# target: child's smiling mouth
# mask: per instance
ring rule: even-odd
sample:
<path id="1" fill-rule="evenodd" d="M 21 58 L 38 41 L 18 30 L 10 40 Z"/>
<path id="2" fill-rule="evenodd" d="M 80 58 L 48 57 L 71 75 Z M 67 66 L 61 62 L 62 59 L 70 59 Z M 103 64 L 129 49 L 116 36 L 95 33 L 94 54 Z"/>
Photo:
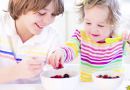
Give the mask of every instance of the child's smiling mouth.
<path id="1" fill-rule="evenodd" d="M 95 34 L 91 34 L 92 37 L 97 37 L 101 35 Z"/>
<path id="2" fill-rule="evenodd" d="M 41 26 L 36 23 L 35 24 L 39 29 L 43 29 L 44 27 L 45 26 Z"/>

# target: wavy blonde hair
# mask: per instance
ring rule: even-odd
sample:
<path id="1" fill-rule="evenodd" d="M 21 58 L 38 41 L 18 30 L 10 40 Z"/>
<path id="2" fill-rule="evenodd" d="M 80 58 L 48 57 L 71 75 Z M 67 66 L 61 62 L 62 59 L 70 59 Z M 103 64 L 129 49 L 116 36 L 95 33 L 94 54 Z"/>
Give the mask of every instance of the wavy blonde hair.
<path id="1" fill-rule="evenodd" d="M 80 14 L 81 14 L 80 19 L 82 22 L 83 20 L 85 15 L 84 10 L 84 9 L 88 9 L 98 5 L 99 6 L 107 6 L 109 10 L 108 21 L 110 24 L 115 25 L 119 22 L 121 14 L 120 11 L 119 4 L 117 0 L 84 0 L 78 5 Z"/>

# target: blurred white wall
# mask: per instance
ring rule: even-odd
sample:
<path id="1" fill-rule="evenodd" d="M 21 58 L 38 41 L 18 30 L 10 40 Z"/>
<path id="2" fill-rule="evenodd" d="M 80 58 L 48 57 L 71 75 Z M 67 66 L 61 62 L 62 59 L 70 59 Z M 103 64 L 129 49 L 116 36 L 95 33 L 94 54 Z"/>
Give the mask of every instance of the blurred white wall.
<path id="1" fill-rule="evenodd" d="M 3 10 L 7 10 L 8 6 L 8 1 L 10 0 L 0 0 L 0 11 Z"/>

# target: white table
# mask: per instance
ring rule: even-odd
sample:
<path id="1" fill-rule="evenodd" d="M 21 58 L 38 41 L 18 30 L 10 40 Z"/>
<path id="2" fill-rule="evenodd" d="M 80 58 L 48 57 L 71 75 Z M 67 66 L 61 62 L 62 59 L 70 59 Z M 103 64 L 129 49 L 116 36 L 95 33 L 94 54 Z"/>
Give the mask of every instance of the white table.
<path id="1" fill-rule="evenodd" d="M 42 90 L 46 90 L 44 89 L 43 88 L 41 84 L 0 84 L 0 90 Z M 90 83 L 81 82 L 80 81 L 79 86 L 76 90 L 97 90 L 97 89 L 92 82 Z M 130 81 L 128 82 L 124 81 L 126 82 L 123 82 L 119 88 L 116 90 L 126 90 L 126 86 L 129 85 L 130 85 Z"/>

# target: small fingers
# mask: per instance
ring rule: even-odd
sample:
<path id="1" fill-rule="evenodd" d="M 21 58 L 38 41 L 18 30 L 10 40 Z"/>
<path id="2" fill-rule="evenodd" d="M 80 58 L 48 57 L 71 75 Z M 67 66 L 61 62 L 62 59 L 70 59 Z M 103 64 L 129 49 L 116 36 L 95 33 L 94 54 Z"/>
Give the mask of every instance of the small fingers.
<path id="1" fill-rule="evenodd" d="M 48 64 L 52 65 L 54 69 L 56 67 L 55 58 L 56 58 L 55 53 L 53 53 L 49 56 L 48 60 Z"/>

